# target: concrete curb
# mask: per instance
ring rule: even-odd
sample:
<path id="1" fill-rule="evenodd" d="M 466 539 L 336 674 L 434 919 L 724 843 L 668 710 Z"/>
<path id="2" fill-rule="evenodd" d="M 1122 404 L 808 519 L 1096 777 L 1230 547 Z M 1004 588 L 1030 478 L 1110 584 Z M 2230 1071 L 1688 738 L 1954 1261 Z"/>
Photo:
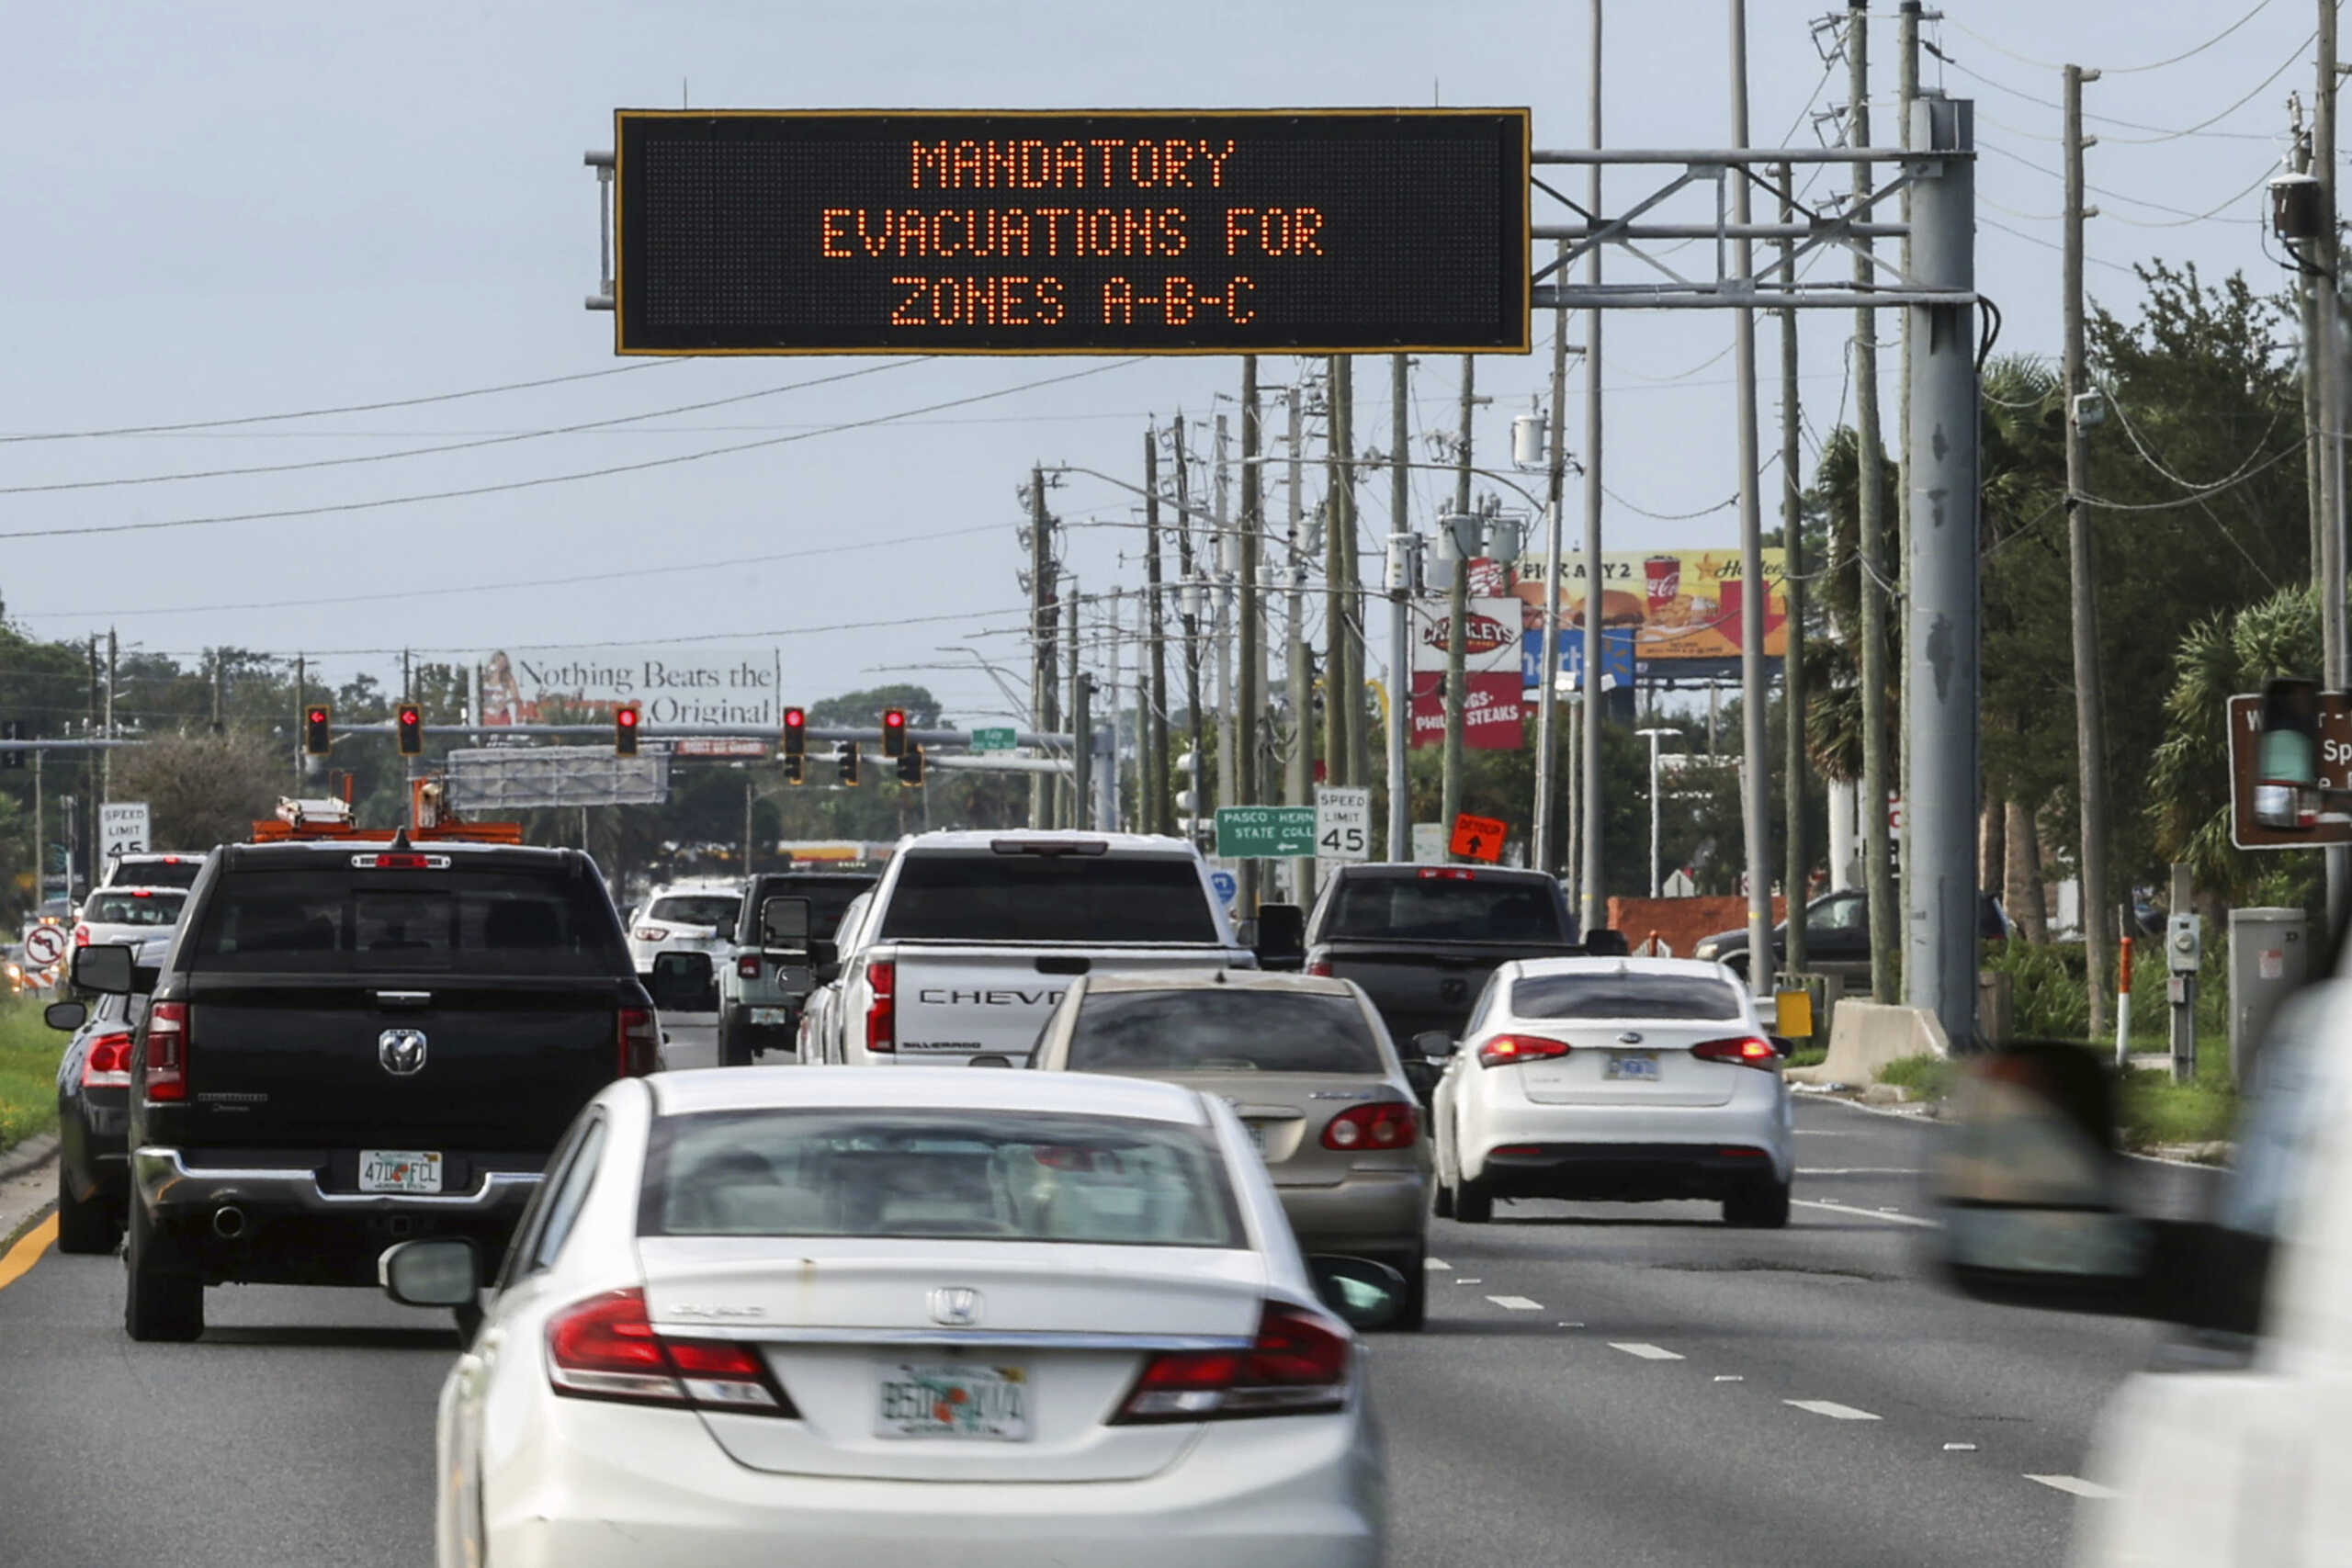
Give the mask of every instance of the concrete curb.
<path id="1" fill-rule="evenodd" d="M 55 1156 L 58 1147 L 58 1139 L 55 1134 L 45 1134 L 20 1142 L 8 1150 L 0 1151 L 0 1182 L 11 1181 L 38 1168 Z"/>

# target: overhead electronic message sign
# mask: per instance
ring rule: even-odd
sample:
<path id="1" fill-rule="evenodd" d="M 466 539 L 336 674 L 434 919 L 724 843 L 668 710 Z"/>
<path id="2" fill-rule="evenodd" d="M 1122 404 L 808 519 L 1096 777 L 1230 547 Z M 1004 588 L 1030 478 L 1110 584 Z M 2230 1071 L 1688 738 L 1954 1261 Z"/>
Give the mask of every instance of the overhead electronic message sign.
<path id="1" fill-rule="evenodd" d="M 1525 353 L 1530 345 L 1530 123 L 1526 109 L 1312 110 L 1274 111 L 959 112 L 617 111 L 616 139 L 616 333 L 620 354 L 1069 354 L 1443 351 Z"/>

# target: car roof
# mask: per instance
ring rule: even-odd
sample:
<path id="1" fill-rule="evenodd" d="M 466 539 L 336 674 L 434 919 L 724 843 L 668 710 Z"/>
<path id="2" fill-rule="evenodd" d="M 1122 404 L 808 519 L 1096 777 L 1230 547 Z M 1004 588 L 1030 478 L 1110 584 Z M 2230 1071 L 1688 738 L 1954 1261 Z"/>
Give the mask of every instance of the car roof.
<path id="1" fill-rule="evenodd" d="M 644 897 L 649 899 L 683 894 L 696 895 L 741 894 L 743 889 L 741 878 L 708 878 L 681 881 L 655 886 Z"/>
<path id="2" fill-rule="evenodd" d="M 657 1115 L 675 1115 L 720 1111 L 869 1108 L 1086 1113 L 1195 1125 L 1206 1124 L 1198 1093 L 1177 1085 L 1102 1075 L 1079 1075 L 970 1067 L 776 1066 L 706 1068 L 660 1073 L 645 1080 L 654 1093 Z"/>
<path id="3" fill-rule="evenodd" d="M 1125 855 L 1158 855 L 1192 860 L 1198 852 L 1183 840 L 1170 836 L 1095 831 L 1017 829 L 996 830 L 946 829 L 910 836 L 900 842 L 900 852 L 989 852 L 998 842 L 1102 842 L 1108 853 Z"/>
<path id="4" fill-rule="evenodd" d="M 585 860 L 583 852 L 570 847 L 513 844 L 451 839 L 423 840 L 397 847 L 392 840 L 327 838 L 240 843 L 223 846 L 227 857 L 243 865 L 292 865 L 316 857 L 394 852 L 402 848 L 419 853 L 447 854 L 535 866 Z"/>
<path id="5" fill-rule="evenodd" d="M 109 884 L 92 890 L 88 897 L 95 897 L 104 895 L 138 894 L 168 896 L 185 898 L 189 895 L 190 889 L 181 886 L 161 885 L 130 884 Z"/>
<path id="6" fill-rule="evenodd" d="M 1562 975 L 1643 974 L 1731 983 L 1725 967 L 1712 960 L 1670 958 L 1566 956 L 1521 960 L 1513 966 L 1522 978 Z"/>
<path id="7" fill-rule="evenodd" d="M 1543 871 L 1527 868 L 1487 865 L 1441 864 L 1432 863 L 1388 862 L 1349 864 L 1337 867 L 1334 875 L 1350 880 L 1383 876 L 1397 879 L 1419 878 L 1428 874 L 1432 881 L 1442 879 L 1430 874 L 1442 872 L 1453 874 L 1444 880 L 1521 880 L 1557 886 L 1557 879 Z"/>
<path id="8" fill-rule="evenodd" d="M 1086 987 L 1088 994 L 1210 988 L 1295 994 L 1350 996 L 1355 991 L 1351 981 L 1337 977 L 1255 970 L 1203 967 L 1135 972 L 1114 972 L 1087 977 Z"/>

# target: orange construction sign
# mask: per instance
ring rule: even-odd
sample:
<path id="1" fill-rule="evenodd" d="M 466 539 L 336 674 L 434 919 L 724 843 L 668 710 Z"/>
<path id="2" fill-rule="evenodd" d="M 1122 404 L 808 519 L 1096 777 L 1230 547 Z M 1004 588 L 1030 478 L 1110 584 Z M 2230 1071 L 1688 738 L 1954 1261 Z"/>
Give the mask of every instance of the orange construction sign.
<path id="1" fill-rule="evenodd" d="M 1454 819 L 1449 847 L 1450 853 L 1454 857 L 1494 863 L 1499 861 L 1507 830 L 1507 824 L 1501 820 L 1461 814 Z"/>

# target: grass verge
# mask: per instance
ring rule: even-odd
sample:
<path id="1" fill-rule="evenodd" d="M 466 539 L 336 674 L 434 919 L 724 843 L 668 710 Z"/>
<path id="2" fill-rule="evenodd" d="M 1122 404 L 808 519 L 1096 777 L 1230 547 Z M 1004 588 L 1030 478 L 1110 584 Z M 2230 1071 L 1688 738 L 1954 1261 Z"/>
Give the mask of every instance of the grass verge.
<path id="1" fill-rule="evenodd" d="M 2239 1116 L 2239 1098 L 2231 1081 L 2226 1051 L 2200 1051 L 2199 1075 L 2190 1084 L 2175 1084 L 2165 1070 L 2133 1070 L 2125 1075 L 2119 1096 L 2120 1139 L 2125 1148 L 2137 1151 L 2161 1145 L 2216 1143 L 2231 1139 Z M 1964 1069 L 1961 1062 L 1924 1055 L 1894 1061 L 1880 1070 L 1877 1081 L 1908 1089 L 1916 1099 L 1930 1100 L 1947 1097 Z"/>
<path id="2" fill-rule="evenodd" d="M 1792 1068 L 1816 1066 L 1826 1062 L 1827 1052 L 1826 1047 L 1800 1048 L 1786 1059 L 1785 1066 Z"/>
<path id="3" fill-rule="evenodd" d="M 56 1119 L 55 1072 L 68 1036 L 45 1026 L 40 1004 L 17 999 L 0 1005 L 0 1150 L 6 1150 L 23 1139 L 54 1129 Z"/>
<path id="4" fill-rule="evenodd" d="M 1947 1095 L 1958 1078 L 1961 1065 L 1946 1058 L 1924 1054 L 1890 1062 L 1876 1075 L 1879 1082 L 1909 1089 L 1917 1100 L 1939 1100 Z"/>

